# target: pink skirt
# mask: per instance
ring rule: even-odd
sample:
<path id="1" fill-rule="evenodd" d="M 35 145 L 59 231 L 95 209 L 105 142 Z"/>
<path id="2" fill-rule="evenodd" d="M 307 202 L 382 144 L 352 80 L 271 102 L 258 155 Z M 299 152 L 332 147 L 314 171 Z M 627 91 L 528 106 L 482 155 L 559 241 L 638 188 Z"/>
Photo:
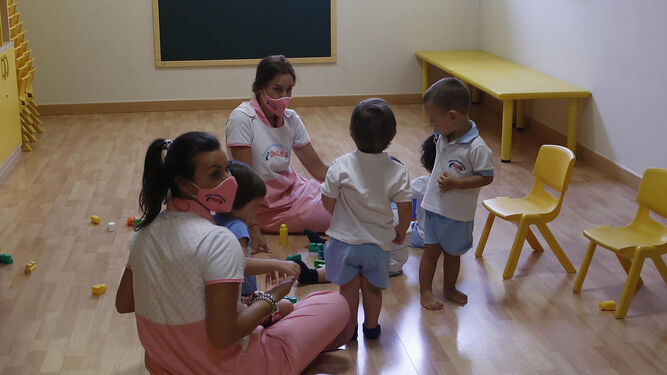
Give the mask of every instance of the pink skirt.
<path id="1" fill-rule="evenodd" d="M 331 216 L 322 204 L 321 197 L 320 183 L 313 179 L 307 179 L 299 175 L 290 167 L 287 171 L 281 172 L 279 176 L 271 180 L 266 181 L 267 193 L 262 203 L 259 207 L 257 217 L 262 231 L 273 233 L 278 233 L 281 224 L 286 224 L 290 233 L 299 233 L 307 229 L 322 233 L 328 229 L 331 220 Z"/>

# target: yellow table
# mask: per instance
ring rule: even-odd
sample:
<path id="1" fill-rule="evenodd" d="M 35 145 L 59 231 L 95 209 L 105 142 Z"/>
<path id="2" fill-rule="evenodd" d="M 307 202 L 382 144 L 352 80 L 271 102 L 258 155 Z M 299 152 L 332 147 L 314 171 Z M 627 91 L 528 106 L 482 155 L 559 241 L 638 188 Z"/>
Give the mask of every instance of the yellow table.
<path id="1" fill-rule="evenodd" d="M 517 100 L 517 128 L 523 128 L 523 101 L 531 99 L 560 98 L 569 98 L 569 109 L 567 143 L 567 147 L 575 152 L 577 137 L 578 99 L 592 96 L 590 92 L 570 84 L 483 51 L 420 51 L 415 54 L 423 63 L 423 92 L 429 87 L 429 64 L 481 90 L 502 101 L 503 107 L 501 161 L 510 163 L 511 153 L 512 123 L 514 108 L 514 101 Z"/>

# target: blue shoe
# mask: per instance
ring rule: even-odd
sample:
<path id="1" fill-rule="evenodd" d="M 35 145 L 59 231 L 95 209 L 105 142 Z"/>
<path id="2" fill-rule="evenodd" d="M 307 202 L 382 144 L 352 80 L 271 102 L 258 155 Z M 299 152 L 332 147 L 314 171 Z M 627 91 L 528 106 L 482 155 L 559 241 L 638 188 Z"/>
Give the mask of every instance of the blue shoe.
<path id="1" fill-rule="evenodd" d="M 362 325 L 362 329 L 364 334 L 365 339 L 374 340 L 378 338 L 381 332 L 381 327 L 379 323 L 375 328 L 369 329 L 364 325 Z"/>

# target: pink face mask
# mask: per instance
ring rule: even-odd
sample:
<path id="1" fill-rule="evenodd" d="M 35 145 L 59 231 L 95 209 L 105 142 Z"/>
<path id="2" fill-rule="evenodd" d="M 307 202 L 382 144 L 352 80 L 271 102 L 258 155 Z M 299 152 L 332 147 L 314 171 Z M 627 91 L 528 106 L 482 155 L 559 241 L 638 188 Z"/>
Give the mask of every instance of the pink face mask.
<path id="1" fill-rule="evenodd" d="M 224 180 L 216 187 L 209 189 L 200 188 L 192 182 L 193 185 L 199 189 L 196 198 L 198 202 L 211 211 L 223 213 L 227 213 L 231 212 L 238 185 L 234 177 L 230 176 Z"/>
<path id="2" fill-rule="evenodd" d="M 276 115 L 280 118 L 282 118 L 284 112 L 288 105 L 291 100 L 291 97 L 282 97 L 278 99 L 273 99 L 264 94 L 265 103 L 270 112 Z"/>

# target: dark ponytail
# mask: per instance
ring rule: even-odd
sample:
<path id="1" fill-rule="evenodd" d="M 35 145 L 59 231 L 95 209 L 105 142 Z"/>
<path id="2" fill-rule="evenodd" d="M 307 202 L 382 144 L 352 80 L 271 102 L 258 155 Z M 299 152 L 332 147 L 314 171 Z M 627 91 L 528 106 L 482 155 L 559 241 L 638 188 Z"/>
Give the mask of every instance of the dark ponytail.
<path id="1" fill-rule="evenodd" d="M 194 159 L 196 155 L 202 152 L 208 152 L 220 149 L 220 144 L 216 137 L 208 133 L 202 132 L 187 132 L 172 141 L 160 138 L 154 140 L 148 148 L 145 159 L 141 193 L 139 197 L 139 204 L 142 214 L 143 222 L 134 229 L 138 230 L 147 226 L 155 219 L 162 209 L 162 205 L 166 201 L 169 192 L 176 197 L 183 197 L 176 184 L 176 178 L 180 177 L 192 181 L 196 167 Z M 163 160 L 162 153 L 166 149 L 166 153 Z"/>

